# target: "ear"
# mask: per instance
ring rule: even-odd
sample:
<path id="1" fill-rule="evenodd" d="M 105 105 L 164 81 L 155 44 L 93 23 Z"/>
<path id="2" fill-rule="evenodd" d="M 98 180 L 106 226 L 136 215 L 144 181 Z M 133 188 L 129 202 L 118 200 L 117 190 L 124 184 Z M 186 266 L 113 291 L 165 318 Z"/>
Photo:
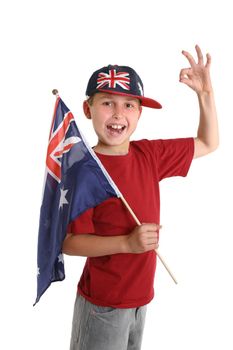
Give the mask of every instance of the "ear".
<path id="1" fill-rule="evenodd" d="M 85 116 L 89 119 L 91 119 L 91 116 L 90 107 L 87 101 L 85 100 L 83 103 L 83 109 Z"/>

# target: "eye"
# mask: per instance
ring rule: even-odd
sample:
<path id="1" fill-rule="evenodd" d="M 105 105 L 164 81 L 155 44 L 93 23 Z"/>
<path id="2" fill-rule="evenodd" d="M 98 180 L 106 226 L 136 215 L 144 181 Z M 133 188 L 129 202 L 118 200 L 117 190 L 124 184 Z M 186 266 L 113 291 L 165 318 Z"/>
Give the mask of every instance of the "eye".
<path id="1" fill-rule="evenodd" d="M 126 103 L 126 107 L 127 109 L 131 109 L 135 108 L 134 104 L 130 103 Z"/>
<path id="2" fill-rule="evenodd" d="M 112 104 L 112 102 L 110 101 L 104 101 L 103 104 L 105 106 L 111 106 Z"/>

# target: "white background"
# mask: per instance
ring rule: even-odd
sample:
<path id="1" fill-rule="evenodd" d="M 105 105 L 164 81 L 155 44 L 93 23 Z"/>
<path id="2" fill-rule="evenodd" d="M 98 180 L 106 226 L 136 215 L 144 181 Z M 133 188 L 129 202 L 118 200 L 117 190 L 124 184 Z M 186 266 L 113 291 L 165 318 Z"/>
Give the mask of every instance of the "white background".
<path id="1" fill-rule="evenodd" d="M 232 277 L 232 174 L 232 64 L 233 60 L 232 39 L 232 12 L 229 1 L 152 1 L 146 0 L 139 2 L 123 0 L 55 1 L 9 0 L 1 3 L 0 14 L 1 56 L 0 72 L 1 124 L 1 291 L 0 305 L 1 331 L 0 349 L 49 349 L 68 350 L 72 315 L 76 288 L 85 259 L 76 257 L 66 258 L 66 281 L 52 285 L 35 308 L 32 307 L 36 292 L 36 250 L 39 215 L 48 135 L 55 101 L 51 89 L 57 88 L 61 96 L 76 117 L 76 121 L 92 146 L 96 141 L 90 122 L 84 119 L 82 107 L 87 81 L 94 70 L 109 64 L 129 65 L 135 68 L 144 82 L 146 96 L 158 99 L 164 108 L 158 111 L 145 108 L 134 138 L 163 138 L 195 136 L 198 123 L 198 105 L 195 93 L 178 80 L 180 69 L 189 66 L 181 53 L 183 48 L 195 55 L 194 45 L 198 43 L 204 51 L 212 54 L 212 76 L 219 118 L 221 142 L 219 149 L 211 155 L 194 161 L 187 178 L 174 178 L 161 182 L 162 211 L 161 220 L 163 227 L 161 232 L 160 251 L 178 279 L 179 285 L 175 285 L 159 262 L 155 280 L 155 297 L 148 309 L 147 321 L 144 336 L 143 350 L 233 349 L 232 330 L 233 296 Z"/>

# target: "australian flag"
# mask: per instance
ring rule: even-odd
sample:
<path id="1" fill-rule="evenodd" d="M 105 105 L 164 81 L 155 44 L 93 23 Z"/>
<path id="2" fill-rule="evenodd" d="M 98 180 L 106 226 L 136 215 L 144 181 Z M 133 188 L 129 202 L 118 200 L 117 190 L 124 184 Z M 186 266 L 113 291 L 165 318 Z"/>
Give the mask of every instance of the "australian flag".
<path id="1" fill-rule="evenodd" d="M 94 152 L 87 143 L 81 134 L 71 113 L 59 96 L 57 96 L 52 124 L 50 131 L 46 162 L 46 172 L 43 196 L 40 215 L 38 242 L 38 250 L 37 259 L 38 263 L 37 280 L 37 297 L 34 305 L 38 302 L 43 293 L 45 292 L 52 282 L 64 280 L 65 276 L 64 262 L 61 247 L 66 234 L 66 230 L 69 223 L 89 208 L 94 207 L 110 197 L 121 197 L 121 194 L 107 172 Z"/>

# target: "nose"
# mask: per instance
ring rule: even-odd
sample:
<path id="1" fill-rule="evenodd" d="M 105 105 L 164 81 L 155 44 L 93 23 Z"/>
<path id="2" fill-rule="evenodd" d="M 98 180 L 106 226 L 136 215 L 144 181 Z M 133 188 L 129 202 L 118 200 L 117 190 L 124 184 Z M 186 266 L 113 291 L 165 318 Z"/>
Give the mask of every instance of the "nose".
<path id="1" fill-rule="evenodd" d="M 114 119 L 118 120 L 122 117 L 118 114 L 114 113 L 113 116 Z"/>
<path id="2" fill-rule="evenodd" d="M 113 113 L 113 117 L 118 120 L 119 119 L 122 117 L 122 110 L 120 106 L 116 105 L 114 107 Z"/>

